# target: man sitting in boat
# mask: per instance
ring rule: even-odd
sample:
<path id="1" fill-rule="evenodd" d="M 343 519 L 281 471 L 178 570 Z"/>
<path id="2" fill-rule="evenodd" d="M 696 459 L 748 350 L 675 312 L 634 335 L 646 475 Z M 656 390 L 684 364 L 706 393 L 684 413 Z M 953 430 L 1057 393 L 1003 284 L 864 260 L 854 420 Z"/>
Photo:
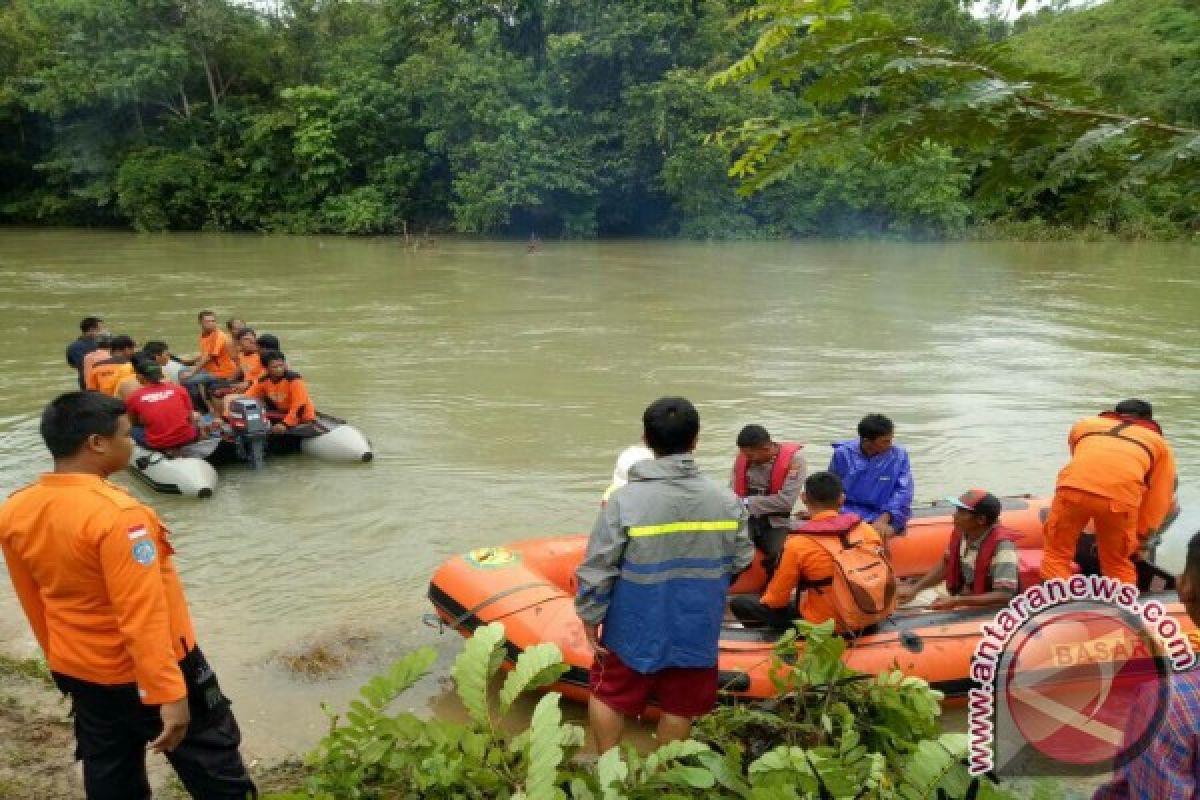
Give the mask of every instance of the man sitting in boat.
<path id="1" fill-rule="evenodd" d="M 760 425 L 753 424 L 743 427 L 735 441 L 740 451 L 734 463 L 731 485 L 750 515 L 749 526 L 752 540 L 763 555 L 763 563 L 769 575 L 773 572 L 792 526 L 791 515 L 807 474 L 807 467 L 801 444 L 794 442 L 775 443 L 766 429 Z"/>
<path id="2" fill-rule="evenodd" d="M 260 349 L 255 331 L 249 328 L 243 328 L 237 339 L 238 349 L 238 364 L 240 372 L 240 381 L 232 387 L 235 392 L 244 392 L 265 374 L 265 368 L 262 362 Z"/>
<path id="3" fill-rule="evenodd" d="M 233 382 L 237 375 L 236 354 L 232 339 L 224 332 L 219 329 L 216 316 L 211 310 L 204 310 L 199 313 L 197 318 L 201 328 L 199 340 L 199 355 L 191 359 L 180 359 L 191 366 L 179 374 L 180 381 L 186 386 L 195 387 L 199 394 L 198 400 L 205 400 L 207 392 L 215 388 L 228 385 Z"/>
<path id="4" fill-rule="evenodd" d="M 142 357 L 136 360 L 134 364 L 141 387 L 130 395 L 125 401 L 127 413 L 133 426 L 132 433 L 134 440 L 144 447 L 161 450 L 174 448 L 189 444 L 198 438 L 200 417 L 194 410 L 187 390 L 181 386 L 166 381 L 161 366 L 151 359 Z"/>
<path id="5" fill-rule="evenodd" d="M 109 349 L 111 354 L 108 358 L 96 362 L 87 377 L 87 389 L 100 392 L 111 397 L 116 397 L 121 383 L 134 375 L 132 359 L 137 350 L 135 341 L 129 335 L 118 335 L 113 338 Z"/>
<path id="6" fill-rule="evenodd" d="M 982 489 L 971 489 L 957 498 L 947 498 L 948 502 L 956 508 L 953 517 L 954 528 L 943 561 L 914 584 L 901 587 L 897 593 L 899 603 L 945 610 L 962 607 L 1000 606 L 1006 604 L 1018 590 L 1019 576 L 1018 552 L 1016 544 L 1019 534 L 997 523 L 1003 506 L 998 498 Z"/>
<path id="7" fill-rule="evenodd" d="M 811 518 L 788 537 L 779 565 L 760 598 L 742 595 L 733 598 L 730 609 L 746 627 L 768 627 L 780 630 L 789 629 L 797 616 L 817 625 L 831 619 L 843 630 L 842 621 L 854 616 L 854 609 L 836 607 L 836 595 L 830 590 L 835 566 L 834 558 L 826 544 L 819 540 L 832 540 L 831 546 L 840 545 L 839 539 L 860 543 L 864 548 L 882 550 L 883 540 L 879 533 L 856 514 L 843 511 L 845 497 L 840 479 L 831 472 L 818 472 L 806 478 L 802 498 Z M 798 593 L 798 604 L 793 604 L 793 593 Z"/>
<path id="8" fill-rule="evenodd" d="M 246 397 L 261 399 L 265 402 L 273 433 L 281 434 L 314 421 L 316 417 L 315 408 L 310 398 L 304 379 L 299 374 L 289 370 L 284 354 L 277 350 L 263 354 L 262 359 L 267 372 L 244 393 Z"/>
<path id="9" fill-rule="evenodd" d="M 857 514 L 885 537 L 904 530 L 911 515 L 911 507 L 914 495 L 914 484 L 908 455 L 904 448 L 893 444 L 894 426 L 889 417 L 879 414 L 869 414 L 860 421 L 857 430 L 859 438 L 833 443 L 834 453 L 828 469 L 840 478 L 846 494 L 845 511 Z"/>
<path id="10" fill-rule="evenodd" d="M 79 389 L 82 390 L 86 389 L 83 371 L 83 362 L 86 355 L 98 349 L 98 338 L 106 332 L 103 320 L 97 317 L 84 317 L 80 324 L 81 335 L 66 347 L 65 356 L 67 364 L 77 372 Z"/>
<path id="11" fill-rule="evenodd" d="M 82 381 L 81 388 L 86 389 L 89 376 L 96 363 L 111 356 L 110 346 L 113 336 L 105 329 L 96 335 L 96 348 L 83 356 L 81 363 L 80 372 Z"/>

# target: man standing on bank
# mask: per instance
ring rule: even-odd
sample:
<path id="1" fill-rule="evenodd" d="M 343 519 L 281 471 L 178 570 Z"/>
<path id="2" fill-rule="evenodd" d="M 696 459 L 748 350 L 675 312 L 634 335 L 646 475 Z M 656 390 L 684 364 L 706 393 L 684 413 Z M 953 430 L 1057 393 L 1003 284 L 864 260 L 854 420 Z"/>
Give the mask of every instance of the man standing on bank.
<path id="1" fill-rule="evenodd" d="M 700 475 L 692 456 L 699 430 L 699 416 L 693 405 L 682 397 L 665 397 L 651 404 L 643 414 L 644 440 L 656 458 L 635 463 L 629 468 L 629 482 L 610 496 L 592 531 L 585 557 L 577 572 L 576 608 L 595 656 L 590 678 L 589 718 L 599 752 L 605 753 L 619 742 L 626 717 L 640 717 L 653 695 L 662 713 L 656 730 L 659 745 L 689 737 L 692 720 L 710 711 L 717 701 L 718 645 L 730 579 L 749 565 L 755 551 L 747 533 L 745 509 L 731 491 Z"/>
<path id="2" fill-rule="evenodd" d="M 244 800 L 258 795 L 239 754 L 240 733 L 227 701 L 196 642 L 192 622 L 172 559 L 168 533 L 154 511 L 104 479 L 128 465 L 133 445 L 124 406 L 119 400 L 91 392 L 73 392 L 59 396 L 44 410 L 39 430 L 54 460 L 54 470 L 11 496 L 0 509 L 0 544 L 14 588 L 58 687 L 71 697 L 78 757 L 82 760 L 87 800 L 146 800 L 151 797 L 145 763 L 146 751 L 164 753 L 192 797 L 207 800 Z"/>
<path id="3" fill-rule="evenodd" d="M 807 475 L 807 466 L 802 450 L 803 445 L 795 442 L 774 442 L 764 426 L 752 424 L 744 427 L 735 441 L 740 451 L 734 463 L 731 484 L 735 493 L 740 497 L 749 515 L 749 528 L 752 541 L 764 553 L 764 564 L 770 576 L 778 562 L 792 526 L 791 515 Z"/>
<path id="4" fill-rule="evenodd" d="M 1041 573 L 1042 579 L 1069 578 L 1080 535 L 1090 522 L 1094 527 L 1101 573 L 1130 584 L 1137 584 L 1137 568 L 1132 559 L 1147 539 L 1161 528 L 1173 509 L 1176 471 L 1172 452 L 1155 420 L 1150 402 L 1130 398 L 1115 405 L 1114 410 L 1081 420 L 1071 429 L 1068 439 L 1071 459 L 1058 475 L 1054 499 L 1044 527 L 1044 555 Z"/>

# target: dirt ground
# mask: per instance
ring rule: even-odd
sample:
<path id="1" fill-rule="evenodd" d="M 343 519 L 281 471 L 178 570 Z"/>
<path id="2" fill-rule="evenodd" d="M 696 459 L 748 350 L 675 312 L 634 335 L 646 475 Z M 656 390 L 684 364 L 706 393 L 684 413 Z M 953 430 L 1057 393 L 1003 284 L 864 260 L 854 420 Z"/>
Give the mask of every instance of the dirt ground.
<path id="1" fill-rule="evenodd" d="M 41 662 L 9 658 L 0 653 L 0 800 L 73 800 L 84 797 L 81 768 L 73 757 L 74 741 L 68 703 L 53 686 Z M 268 765 L 251 762 L 251 772 L 263 793 L 297 788 L 303 780 L 303 770 L 297 762 Z M 152 755 L 146 760 L 155 798 L 170 800 L 187 797 L 164 758 Z"/>

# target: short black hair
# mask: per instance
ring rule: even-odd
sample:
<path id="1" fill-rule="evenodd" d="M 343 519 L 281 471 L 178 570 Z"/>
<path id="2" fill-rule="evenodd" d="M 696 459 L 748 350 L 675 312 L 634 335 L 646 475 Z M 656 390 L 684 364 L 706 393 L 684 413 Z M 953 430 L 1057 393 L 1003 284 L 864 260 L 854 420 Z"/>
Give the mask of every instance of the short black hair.
<path id="1" fill-rule="evenodd" d="M 153 340 L 145 344 L 142 349 L 142 352 L 151 357 L 156 357 L 170 351 L 167 343 L 161 341 Z"/>
<path id="2" fill-rule="evenodd" d="M 1115 405 L 1114 411 L 1119 414 L 1134 416 L 1142 419 L 1153 420 L 1153 406 L 1148 402 L 1140 399 L 1132 398 L 1121 401 Z"/>
<path id="3" fill-rule="evenodd" d="M 804 492 L 810 501 L 822 506 L 828 507 L 837 505 L 840 497 L 843 493 L 843 483 L 836 474 L 826 471 L 819 471 L 808 476 L 805 481 Z"/>
<path id="4" fill-rule="evenodd" d="M 75 455 L 91 435 L 111 436 L 116 432 L 119 418 L 125 413 L 124 403 L 119 399 L 91 391 L 77 391 L 59 395 L 43 410 L 39 430 L 44 442 L 53 457 L 57 459 Z"/>
<path id="5" fill-rule="evenodd" d="M 138 375 L 148 380 L 155 381 L 161 380 L 163 377 L 162 367 L 156 362 L 152 356 L 143 353 L 134 357 L 133 362 L 133 368 Z"/>
<path id="6" fill-rule="evenodd" d="M 888 417 L 878 413 L 869 414 L 862 418 L 857 427 L 857 433 L 861 439 L 869 441 L 894 433 L 894 425 Z"/>
<path id="7" fill-rule="evenodd" d="M 112 337 L 109 350 L 119 350 L 136 348 L 136 344 L 133 338 L 128 335 L 123 334 Z"/>
<path id="8" fill-rule="evenodd" d="M 278 360 L 282 360 L 286 362 L 286 358 L 285 354 L 278 350 L 269 350 L 262 353 L 260 360 L 261 364 L 265 367 L 269 365 L 273 361 Z"/>
<path id="9" fill-rule="evenodd" d="M 211 316 L 216 317 L 215 313 L 211 310 L 205 309 L 198 312 L 197 317 L 197 321 L 201 320 L 207 316 Z"/>
<path id="10" fill-rule="evenodd" d="M 103 320 L 101 318 L 89 316 L 82 319 L 80 323 L 80 327 L 81 333 L 86 334 L 95 330 L 103 324 Z"/>
<path id="11" fill-rule="evenodd" d="M 240 331 L 237 338 L 239 339 L 247 335 L 255 336 L 257 342 L 257 335 L 254 329 L 247 326 Z"/>
<path id="12" fill-rule="evenodd" d="M 756 447 L 768 444 L 772 441 L 768 432 L 762 425 L 751 424 L 745 426 L 739 433 L 736 440 L 736 444 L 738 448 Z"/>
<path id="13" fill-rule="evenodd" d="M 691 402 L 682 397 L 663 397 L 650 404 L 643 413 L 643 424 L 646 444 L 659 457 L 687 453 L 693 448 L 699 431 L 699 414 Z"/>
<path id="14" fill-rule="evenodd" d="M 268 333 L 264 333 L 256 338 L 261 349 L 265 351 L 274 350 L 281 350 L 279 339 L 275 335 Z"/>

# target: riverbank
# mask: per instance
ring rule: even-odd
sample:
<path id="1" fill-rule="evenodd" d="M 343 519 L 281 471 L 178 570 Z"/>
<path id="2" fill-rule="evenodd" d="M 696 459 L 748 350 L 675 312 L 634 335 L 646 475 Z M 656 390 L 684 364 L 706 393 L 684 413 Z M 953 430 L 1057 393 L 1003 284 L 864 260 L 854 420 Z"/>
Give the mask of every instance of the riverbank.
<path id="1" fill-rule="evenodd" d="M 0 653 L 0 800 L 53 800 L 83 796 L 82 772 L 73 755 L 74 745 L 69 704 L 54 687 L 43 662 L 37 659 L 19 659 Z M 264 793 L 295 789 L 302 781 L 303 771 L 298 758 L 267 764 L 247 755 L 254 779 Z M 164 758 L 149 756 L 148 768 L 154 796 L 163 800 L 181 800 L 188 797 Z"/>

